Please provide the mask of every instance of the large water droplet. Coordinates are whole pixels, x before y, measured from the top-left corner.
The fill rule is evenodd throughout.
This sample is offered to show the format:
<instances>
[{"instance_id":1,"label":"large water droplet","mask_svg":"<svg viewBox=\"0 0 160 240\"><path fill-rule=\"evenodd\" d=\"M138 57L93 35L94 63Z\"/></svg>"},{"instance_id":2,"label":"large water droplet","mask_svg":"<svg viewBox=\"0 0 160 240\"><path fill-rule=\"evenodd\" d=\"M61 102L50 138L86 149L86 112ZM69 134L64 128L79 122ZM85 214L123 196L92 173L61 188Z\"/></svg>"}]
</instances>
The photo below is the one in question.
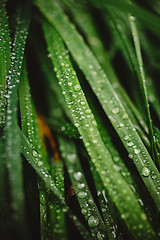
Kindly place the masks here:
<instances>
[{"instance_id":1,"label":"large water droplet","mask_svg":"<svg viewBox=\"0 0 160 240\"><path fill-rule=\"evenodd\" d=\"M141 171L142 175L146 177L148 177L150 175L150 171L147 167L143 167Z\"/></svg>"},{"instance_id":2,"label":"large water droplet","mask_svg":"<svg viewBox=\"0 0 160 240\"><path fill-rule=\"evenodd\" d=\"M38 154L36 150L33 150L32 153L33 156L36 157L38 156Z\"/></svg>"},{"instance_id":3,"label":"large water droplet","mask_svg":"<svg viewBox=\"0 0 160 240\"><path fill-rule=\"evenodd\" d=\"M74 178L78 181L81 179L82 175L82 173L81 172L78 172L74 173Z\"/></svg>"},{"instance_id":4,"label":"large water droplet","mask_svg":"<svg viewBox=\"0 0 160 240\"><path fill-rule=\"evenodd\" d=\"M68 153L67 156L68 161L73 164L76 162L76 154L72 153Z\"/></svg>"},{"instance_id":5,"label":"large water droplet","mask_svg":"<svg viewBox=\"0 0 160 240\"><path fill-rule=\"evenodd\" d=\"M87 194L88 193L82 191L78 193L78 197L83 199L86 198Z\"/></svg>"},{"instance_id":6,"label":"large water droplet","mask_svg":"<svg viewBox=\"0 0 160 240\"><path fill-rule=\"evenodd\" d=\"M78 84L74 86L74 91L76 91L76 92L81 90L80 84L79 86Z\"/></svg>"},{"instance_id":7,"label":"large water droplet","mask_svg":"<svg viewBox=\"0 0 160 240\"><path fill-rule=\"evenodd\" d=\"M92 228L93 228L99 225L99 221L98 217L91 215L88 219L88 225Z\"/></svg>"},{"instance_id":8,"label":"large water droplet","mask_svg":"<svg viewBox=\"0 0 160 240\"><path fill-rule=\"evenodd\" d=\"M138 149L134 149L135 154L139 154L140 152L140 150Z\"/></svg>"},{"instance_id":9,"label":"large water droplet","mask_svg":"<svg viewBox=\"0 0 160 240\"><path fill-rule=\"evenodd\" d=\"M115 114L119 113L119 108L114 108L113 110L112 108L112 113Z\"/></svg>"},{"instance_id":10,"label":"large water droplet","mask_svg":"<svg viewBox=\"0 0 160 240\"><path fill-rule=\"evenodd\" d=\"M133 142L128 142L127 145L129 146L133 146L134 145Z\"/></svg>"}]
</instances>

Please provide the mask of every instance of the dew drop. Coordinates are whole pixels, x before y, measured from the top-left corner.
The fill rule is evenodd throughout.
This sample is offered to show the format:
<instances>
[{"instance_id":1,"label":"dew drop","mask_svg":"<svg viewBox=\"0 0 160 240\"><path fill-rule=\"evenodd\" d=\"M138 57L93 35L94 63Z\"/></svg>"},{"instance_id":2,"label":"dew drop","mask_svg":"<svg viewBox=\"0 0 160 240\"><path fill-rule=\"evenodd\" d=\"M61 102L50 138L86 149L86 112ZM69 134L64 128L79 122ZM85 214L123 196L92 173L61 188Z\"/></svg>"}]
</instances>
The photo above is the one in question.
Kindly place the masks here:
<instances>
[{"instance_id":1,"label":"dew drop","mask_svg":"<svg viewBox=\"0 0 160 240\"><path fill-rule=\"evenodd\" d=\"M129 138L129 136L127 135L123 138L126 140L130 139Z\"/></svg>"},{"instance_id":2,"label":"dew drop","mask_svg":"<svg viewBox=\"0 0 160 240\"><path fill-rule=\"evenodd\" d=\"M86 215L88 213L87 209L83 208L82 207L81 211L83 215Z\"/></svg>"},{"instance_id":3,"label":"dew drop","mask_svg":"<svg viewBox=\"0 0 160 240\"><path fill-rule=\"evenodd\" d=\"M84 101L81 101L81 104L82 106L86 104L85 103Z\"/></svg>"},{"instance_id":4,"label":"dew drop","mask_svg":"<svg viewBox=\"0 0 160 240\"><path fill-rule=\"evenodd\" d=\"M138 149L134 149L135 154L139 154L140 152L140 150Z\"/></svg>"},{"instance_id":5,"label":"dew drop","mask_svg":"<svg viewBox=\"0 0 160 240\"><path fill-rule=\"evenodd\" d=\"M91 215L88 219L88 225L92 228L93 228L99 225L99 221L98 217Z\"/></svg>"},{"instance_id":6,"label":"dew drop","mask_svg":"<svg viewBox=\"0 0 160 240\"><path fill-rule=\"evenodd\" d=\"M77 123L73 124L77 127L79 127L79 124Z\"/></svg>"},{"instance_id":7,"label":"dew drop","mask_svg":"<svg viewBox=\"0 0 160 240\"><path fill-rule=\"evenodd\" d=\"M38 154L36 150L33 150L32 153L33 156L36 157L38 156Z\"/></svg>"},{"instance_id":8,"label":"dew drop","mask_svg":"<svg viewBox=\"0 0 160 240\"><path fill-rule=\"evenodd\" d=\"M43 164L43 162L41 161L40 162L39 160L38 165L40 168Z\"/></svg>"},{"instance_id":9,"label":"dew drop","mask_svg":"<svg viewBox=\"0 0 160 240\"><path fill-rule=\"evenodd\" d=\"M90 205L94 205L94 203L92 199L89 199L88 202Z\"/></svg>"},{"instance_id":10,"label":"dew drop","mask_svg":"<svg viewBox=\"0 0 160 240\"><path fill-rule=\"evenodd\" d=\"M102 213L106 213L107 212L106 208L102 208Z\"/></svg>"},{"instance_id":11,"label":"dew drop","mask_svg":"<svg viewBox=\"0 0 160 240\"><path fill-rule=\"evenodd\" d=\"M72 86L72 82L68 82L68 86Z\"/></svg>"},{"instance_id":12,"label":"dew drop","mask_svg":"<svg viewBox=\"0 0 160 240\"><path fill-rule=\"evenodd\" d=\"M82 173L81 172L77 172L75 174L74 172L74 177L78 182L82 177Z\"/></svg>"},{"instance_id":13,"label":"dew drop","mask_svg":"<svg viewBox=\"0 0 160 240\"><path fill-rule=\"evenodd\" d=\"M76 161L76 154L72 153L68 153L70 154L67 154L67 158L70 163L74 164Z\"/></svg>"},{"instance_id":14,"label":"dew drop","mask_svg":"<svg viewBox=\"0 0 160 240\"><path fill-rule=\"evenodd\" d=\"M74 89L74 91L78 92L79 90L80 92L81 88L79 84L78 84L73 87Z\"/></svg>"},{"instance_id":15,"label":"dew drop","mask_svg":"<svg viewBox=\"0 0 160 240\"><path fill-rule=\"evenodd\" d=\"M148 177L150 175L150 171L147 167L143 167L141 171L141 172L144 177Z\"/></svg>"},{"instance_id":16,"label":"dew drop","mask_svg":"<svg viewBox=\"0 0 160 240\"><path fill-rule=\"evenodd\" d=\"M129 146L133 146L134 145L133 142L128 142L127 145Z\"/></svg>"},{"instance_id":17,"label":"dew drop","mask_svg":"<svg viewBox=\"0 0 160 240\"><path fill-rule=\"evenodd\" d=\"M83 189L85 186L85 184L83 183L79 183L77 187L80 189Z\"/></svg>"},{"instance_id":18,"label":"dew drop","mask_svg":"<svg viewBox=\"0 0 160 240\"><path fill-rule=\"evenodd\" d=\"M87 194L88 193L82 191L78 193L78 197L83 199L86 198Z\"/></svg>"},{"instance_id":19,"label":"dew drop","mask_svg":"<svg viewBox=\"0 0 160 240\"><path fill-rule=\"evenodd\" d=\"M115 114L119 113L119 108L114 108L113 110L112 108L112 113Z\"/></svg>"},{"instance_id":20,"label":"dew drop","mask_svg":"<svg viewBox=\"0 0 160 240\"><path fill-rule=\"evenodd\" d=\"M92 124L93 126L97 126L97 124L95 120L92 120Z\"/></svg>"}]
</instances>

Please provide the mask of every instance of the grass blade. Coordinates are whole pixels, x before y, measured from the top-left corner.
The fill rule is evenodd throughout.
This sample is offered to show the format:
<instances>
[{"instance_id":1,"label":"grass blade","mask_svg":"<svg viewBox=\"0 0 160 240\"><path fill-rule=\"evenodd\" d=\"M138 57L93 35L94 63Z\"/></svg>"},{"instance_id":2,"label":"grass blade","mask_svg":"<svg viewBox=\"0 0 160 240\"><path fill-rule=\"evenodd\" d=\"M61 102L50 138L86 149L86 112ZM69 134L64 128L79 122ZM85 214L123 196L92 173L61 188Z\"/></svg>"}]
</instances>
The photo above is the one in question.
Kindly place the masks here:
<instances>
[{"instance_id":1,"label":"grass blade","mask_svg":"<svg viewBox=\"0 0 160 240\"><path fill-rule=\"evenodd\" d=\"M6 99L6 81L10 65L11 60L10 59L10 40L9 33L8 22L6 14L5 5L5 1L1 1L0 4L0 10L1 8L0 15L0 56L1 61L0 68L0 109L0 127L3 127L5 122L5 117Z\"/></svg>"}]
</instances>

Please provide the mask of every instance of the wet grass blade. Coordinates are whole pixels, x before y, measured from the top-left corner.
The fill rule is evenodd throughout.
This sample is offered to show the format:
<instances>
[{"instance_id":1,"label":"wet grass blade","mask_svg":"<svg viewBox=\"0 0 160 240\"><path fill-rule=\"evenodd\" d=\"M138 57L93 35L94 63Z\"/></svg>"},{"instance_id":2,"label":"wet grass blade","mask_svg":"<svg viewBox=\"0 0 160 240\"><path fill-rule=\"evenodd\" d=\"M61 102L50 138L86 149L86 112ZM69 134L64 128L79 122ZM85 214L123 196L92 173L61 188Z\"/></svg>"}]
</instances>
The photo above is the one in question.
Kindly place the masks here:
<instances>
[{"instance_id":1,"label":"wet grass blade","mask_svg":"<svg viewBox=\"0 0 160 240\"><path fill-rule=\"evenodd\" d=\"M9 184L10 208L11 213L10 215L11 221L11 225L17 222L22 225L18 230L20 235L24 237L29 239L26 222L25 215L25 198L24 194L23 181L22 162L21 158L19 145L17 143L19 140L19 135L17 134L18 114L17 116L18 102L18 88L21 71L24 52L27 34L29 16L28 13L28 9L27 7L24 13L20 8L16 18L16 29L13 46L13 50L11 56L12 61L11 62L11 69L9 70L8 87L8 94L7 109L5 131L5 146L6 154L5 156L6 160L8 183Z\"/></svg>"},{"instance_id":2,"label":"wet grass blade","mask_svg":"<svg viewBox=\"0 0 160 240\"><path fill-rule=\"evenodd\" d=\"M0 127L3 127L5 122L5 117L6 99L6 95L7 97L6 90L6 85L7 77L10 66L11 59L10 58L10 41L8 24L8 20L6 15L5 2L6 1L1 1L0 4L0 10L1 8L0 15L0 57L1 61L0 68L0 108Z\"/></svg>"},{"instance_id":3,"label":"wet grass blade","mask_svg":"<svg viewBox=\"0 0 160 240\"><path fill-rule=\"evenodd\" d=\"M160 210L159 187L158 179L160 178L159 173L142 141L137 133L135 128L128 116L116 93L110 83L107 77L94 56L88 47L87 47L82 38L75 29L66 16L55 2L48 2L48 6L43 0L37 0L36 2L40 9L47 18L49 22L53 24L62 37L75 60L84 74L89 83L100 102L105 112L122 141L130 156L133 160L136 166L138 171L156 204L158 209ZM144 174L144 170L148 171L148 175ZM122 128L119 128L119 124L121 124ZM157 176L152 179L152 175ZM92 70L90 69L90 65L92 65ZM61 26L64 26L63 31Z\"/></svg>"},{"instance_id":4,"label":"wet grass blade","mask_svg":"<svg viewBox=\"0 0 160 240\"><path fill-rule=\"evenodd\" d=\"M149 224L145 215L142 211L137 201L129 187L117 169L115 169L112 158L109 151L106 148L101 138L97 128L97 124L87 102L81 87L76 76L76 74L69 59L68 51L66 50L62 41L58 34L50 24L43 20L43 26L48 47L48 51L50 52L52 61L54 66L57 71L57 76L59 80L59 84L62 89L62 93L65 97L69 108L72 114L74 121L75 125L78 129L82 137L87 150L92 160L95 165L104 185L107 189L112 199L133 236L135 236L140 239L142 236L148 239L152 239L155 235ZM144 226L142 231L139 227L140 223ZM60 15L56 11L56 16L60 17ZM89 55L89 51L87 48L87 56ZM121 187L123 184L123 192ZM150 234L146 234L146 232L150 232ZM112 110L113 115L115 114ZM101 80L99 78L98 82ZM134 209L134 212L131 210ZM55 16L52 12L53 16Z\"/></svg>"},{"instance_id":5,"label":"wet grass blade","mask_svg":"<svg viewBox=\"0 0 160 240\"><path fill-rule=\"evenodd\" d=\"M60 147L61 153L63 157L65 163L67 167L68 172L76 195L79 203L80 204L81 212L83 215L86 221L87 222L93 237L94 238L96 239L97 234L103 236L103 238L106 236L106 232L104 223L102 218L98 210L91 193L88 187L87 181L86 180L81 166L79 160L77 152L74 143L73 143L67 139L65 139L61 137L59 137ZM110 233L110 238L108 239L114 239L112 234L112 237ZM87 209L90 205L89 210L87 210Z\"/></svg>"},{"instance_id":6,"label":"wet grass blade","mask_svg":"<svg viewBox=\"0 0 160 240\"><path fill-rule=\"evenodd\" d=\"M147 120L149 131L151 148L152 152L152 157L159 169L160 167L160 163L158 162L158 158L157 151L154 139L153 129L152 124L150 112L148 101L148 97L146 85L146 80L144 70L142 57L141 50L140 42L137 29L135 22L135 18L133 16L129 16L130 20L132 34L134 42L137 59L139 71L139 78L142 94L145 108Z\"/></svg>"}]
</instances>

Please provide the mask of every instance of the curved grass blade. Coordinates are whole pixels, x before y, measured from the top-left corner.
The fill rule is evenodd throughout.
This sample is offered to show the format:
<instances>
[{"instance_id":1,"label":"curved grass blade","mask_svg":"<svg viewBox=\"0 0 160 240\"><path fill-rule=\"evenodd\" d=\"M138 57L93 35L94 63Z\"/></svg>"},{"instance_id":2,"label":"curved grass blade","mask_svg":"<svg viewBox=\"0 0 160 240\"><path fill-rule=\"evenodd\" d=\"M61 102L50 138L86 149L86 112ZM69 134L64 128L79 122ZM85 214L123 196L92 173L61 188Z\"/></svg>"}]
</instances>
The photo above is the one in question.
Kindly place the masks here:
<instances>
[{"instance_id":1,"label":"curved grass blade","mask_svg":"<svg viewBox=\"0 0 160 240\"><path fill-rule=\"evenodd\" d=\"M101 68L97 60L89 49L84 42L81 37L70 22L66 16L55 2L49 1L46 3L42 0L37 0L36 2L41 11L47 17L48 21L52 23L60 34L65 42L68 48L71 52L75 60L84 74L89 83L100 102L104 110L122 141L130 156L133 160L136 166L138 171L150 193L158 209L160 210L159 185L160 177L159 173L152 160L149 154L137 133L134 127L118 97L116 93L110 83L107 77ZM148 170L148 175L143 174L144 170ZM93 71L89 67L90 63L93 67ZM122 124L123 128L119 129L119 124ZM127 145L131 141L132 146ZM63 93L65 94L65 90Z\"/></svg>"},{"instance_id":2,"label":"curved grass blade","mask_svg":"<svg viewBox=\"0 0 160 240\"><path fill-rule=\"evenodd\" d=\"M147 117L147 121L149 130L150 139L152 154L153 159L160 170L160 164L158 161L157 151L154 139L153 129L152 125L151 118L148 101L148 96L146 86L146 82L144 70L143 66L143 62L142 58L141 51L140 43L138 33L135 22L135 18L133 16L129 16L130 20L131 27L133 39L134 41L135 49L137 57L138 66L139 70L139 79L142 93L145 109Z\"/></svg>"},{"instance_id":3,"label":"curved grass blade","mask_svg":"<svg viewBox=\"0 0 160 240\"><path fill-rule=\"evenodd\" d=\"M104 239L106 236L106 231L111 235L109 235L109 239L114 239L112 234L110 233L108 228L105 230L105 226L101 216L94 201L85 178L82 168L79 162L78 156L76 150L75 145L70 141L61 137L59 137L60 146L60 150L68 171L71 181L79 203L81 208L81 212L86 220L86 222L87 222L93 237L94 238L96 239L97 234L98 234L102 235ZM89 210L87 210L87 209L89 205Z\"/></svg>"},{"instance_id":4,"label":"curved grass blade","mask_svg":"<svg viewBox=\"0 0 160 240\"><path fill-rule=\"evenodd\" d=\"M11 56L11 69L9 70L8 87L8 102L6 115L5 136L5 150L6 154L5 157L5 161L7 168L7 175L9 184L10 204L9 206L11 213L10 212L11 225L17 223L22 227L16 228L20 235L24 237L24 239L30 239L28 229L27 228L25 212L25 200L23 184L22 167L22 163L19 145L17 143L19 140L19 134L17 134L17 127L18 119L17 115L18 101L18 93L19 77L20 77L23 58L25 45L26 41L29 17L29 10L27 7L25 10L20 9L16 17L16 31L13 45L14 47Z\"/></svg>"},{"instance_id":5,"label":"curved grass blade","mask_svg":"<svg viewBox=\"0 0 160 240\"><path fill-rule=\"evenodd\" d=\"M43 21L43 26L48 47L48 51L50 52L52 61L54 65L57 70L57 76L59 79L59 83L62 88L62 94L65 95L66 100L73 117L75 125L78 129L82 137L87 150L102 180L104 185L108 191L112 199L119 211L121 215L132 234L136 239L141 239L143 235L143 237L147 239L152 239L155 235L149 224L145 215L142 211L137 201L129 187L117 169L115 169L113 163L112 158L109 152L106 148L102 140L98 131L96 122L87 102L83 92L76 76L76 74L69 59L68 53L65 48L61 38L51 25L45 21ZM140 229L140 224L143 224L143 229ZM124 186L122 191L121 186ZM59 17L58 13L55 14ZM134 212L132 211L134 208Z\"/></svg>"},{"instance_id":6,"label":"curved grass blade","mask_svg":"<svg viewBox=\"0 0 160 240\"><path fill-rule=\"evenodd\" d=\"M38 175L44 182L48 190L49 189L51 191L56 198L58 202L62 207L64 212L67 212L68 216L70 217L74 224L81 233L85 240L86 239L92 239L89 233L77 218L68 207L65 202L63 195L61 194L57 188L53 179L48 171L46 166L43 164L42 166L41 160L40 158L34 157L34 150L30 144L28 140L19 128L17 128L17 130L21 138L20 143L21 151L24 156L29 163L31 165Z\"/></svg>"},{"instance_id":7,"label":"curved grass blade","mask_svg":"<svg viewBox=\"0 0 160 240\"><path fill-rule=\"evenodd\" d=\"M10 59L10 40L9 33L8 22L6 14L5 5L5 1L1 1L0 4L0 57L1 61L0 68L0 127L3 127L5 122L5 117L6 99L6 81L10 65L11 60Z\"/></svg>"}]
</instances>

